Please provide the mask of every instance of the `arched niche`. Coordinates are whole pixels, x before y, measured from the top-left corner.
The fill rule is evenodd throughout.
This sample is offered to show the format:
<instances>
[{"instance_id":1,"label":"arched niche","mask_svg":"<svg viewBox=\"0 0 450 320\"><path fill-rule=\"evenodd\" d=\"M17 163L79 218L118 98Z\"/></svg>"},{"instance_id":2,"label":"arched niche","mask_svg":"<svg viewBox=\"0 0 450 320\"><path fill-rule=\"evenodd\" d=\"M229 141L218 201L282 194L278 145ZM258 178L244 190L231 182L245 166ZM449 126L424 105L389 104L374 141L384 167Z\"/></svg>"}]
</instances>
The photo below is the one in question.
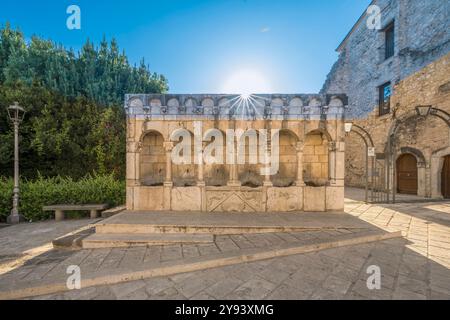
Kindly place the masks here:
<instances>
[{"instance_id":1,"label":"arched niche","mask_svg":"<svg viewBox=\"0 0 450 320\"><path fill-rule=\"evenodd\" d=\"M330 139L327 133L320 130L314 130L305 135L305 139L303 153L303 175L304 181L307 186L326 186L329 182L329 145Z\"/></svg>"},{"instance_id":2,"label":"arched niche","mask_svg":"<svg viewBox=\"0 0 450 320\"><path fill-rule=\"evenodd\" d=\"M170 98L172 99L168 100L167 105L169 107L179 107L180 104L179 103L178 99L174 98Z\"/></svg>"},{"instance_id":3,"label":"arched niche","mask_svg":"<svg viewBox=\"0 0 450 320\"><path fill-rule=\"evenodd\" d=\"M165 178L166 162L166 156L164 146L164 139L161 133L154 131L148 131L143 137L141 142L140 165L140 183L145 186L159 186L163 184Z\"/></svg>"},{"instance_id":4,"label":"arched niche","mask_svg":"<svg viewBox=\"0 0 450 320\"><path fill-rule=\"evenodd\" d=\"M172 132L170 139L173 143L172 158L172 181L175 187L187 187L196 185L197 177L197 166L195 163L195 158L194 137L193 133L186 129L179 129Z\"/></svg>"},{"instance_id":5,"label":"arched niche","mask_svg":"<svg viewBox=\"0 0 450 320\"><path fill-rule=\"evenodd\" d=\"M444 166L445 158L450 155L450 147L445 147L434 152L431 157L430 171L431 181L431 198L443 198L442 187L442 173Z\"/></svg>"},{"instance_id":6,"label":"arched niche","mask_svg":"<svg viewBox=\"0 0 450 320\"><path fill-rule=\"evenodd\" d=\"M214 105L214 100L211 98L206 98L202 100L201 105L203 107L213 107Z\"/></svg>"},{"instance_id":7,"label":"arched niche","mask_svg":"<svg viewBox=\"0 0 450 320\"><path fill-rule=\"evenodd\" d=\"M298 163L297 156L297 151L298 137L291 131L286 129L282 129L279 134L279 169L277 174L271 177L272 182L274 187L289 187L294 185L297 179L297 167Z\"/></svg>"},{"instance_id":8,"label":"arched niche","mask_svg":"<svg viewBox=\"0 0 450 320\"><path fill-rule=\"evenodd\" d=\"M210 129L205 132L204 137L204 156L205 160L204 171L204 178L206 186L213 186L217 187L222 186L226 186L229 179L229 171L226 162L226 137L223 131L216 129Z\"/></svg>"},{"instance_id":9,"label":"arched niche","mask_svg":"<svg viewBox=\"0 0 450 320\"><path fill-rule=\"evenodd\" d=\"M294 107L301 107L303 106L303 102L301 98L297 97L295 97L289 102L289 106Z\"/></svg>"},{"instance_id":10,"label":"arched niche","mask_svg":"<svg viewBox=\"0 0 450 320\"><path fill-rule=\"evenodd\" d=\"M239 140L236 138L237 144L236 142L237 158L239 158L241 154L241 164L238 160L237 169L238 167L238 178L242 186L247 187L256 188L262 186L264 181L264 176L262 176L260 171L261 167L258 160L259 150L259 136L258 131L254 130L246 130L244 135L241 136Z\"/></svg>"}]
</instances>

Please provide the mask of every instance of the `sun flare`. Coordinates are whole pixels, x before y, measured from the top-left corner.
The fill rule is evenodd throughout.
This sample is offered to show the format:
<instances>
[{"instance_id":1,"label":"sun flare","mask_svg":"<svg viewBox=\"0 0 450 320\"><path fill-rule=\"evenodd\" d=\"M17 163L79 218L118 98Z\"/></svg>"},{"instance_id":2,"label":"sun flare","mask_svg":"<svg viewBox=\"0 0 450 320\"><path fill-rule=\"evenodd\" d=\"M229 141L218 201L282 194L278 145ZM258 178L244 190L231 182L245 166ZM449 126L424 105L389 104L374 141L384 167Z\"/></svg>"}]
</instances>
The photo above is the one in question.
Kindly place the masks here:
<instances>
[{"instance_id":1,"label":"sun flare","mask_svg":"<svg viewBox=\"0 0 450 320\"><path fill-rule=\"evenodd\" d=\"M253 94L260 93L269 93L272 91L270 81L261 73L257 71L253 70L248 70L244 69L236 72L230 75L226 80L223 87L223 93L234 94L240 94L242 98L247 99Z\"/></svg>"}]
</instances>

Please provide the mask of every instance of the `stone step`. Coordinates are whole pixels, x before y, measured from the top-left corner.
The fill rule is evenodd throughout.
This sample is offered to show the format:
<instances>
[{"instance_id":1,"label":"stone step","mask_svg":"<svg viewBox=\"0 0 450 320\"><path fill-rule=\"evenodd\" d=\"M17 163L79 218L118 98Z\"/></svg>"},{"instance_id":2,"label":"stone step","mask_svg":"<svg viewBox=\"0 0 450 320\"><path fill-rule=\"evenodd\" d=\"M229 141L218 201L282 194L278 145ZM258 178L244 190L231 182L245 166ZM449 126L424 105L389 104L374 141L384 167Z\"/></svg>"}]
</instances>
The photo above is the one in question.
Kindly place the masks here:
<instances>
[{"instance_id":1,"label":"stone step","mask_svg":"<svg viewBox=\"0 0 450 320\"><path fill-rule=\"evenodd\" d=\"M157 225L152 225L148 224L144 225L121 224L117 225L112 224L96 225L96 234L139 234L143 235L160 234L198 234L206 235L208 234L225 235L244 234L290 232L300 232L325 230L329 230L350 229L348 228L338 228L328 227L314 228L275 226L259 226L255 227L247 226L199 226Z\"/></svg>"},{"instance_id":2,"label":"stone step","mask_svg":"<svg viewBox=\"0 0 450 320\"><path fill-rule=\"evenodd\" d=\"M401 232L389 233L375 230L358 234L349 234L341 236L336 239L319 241L301 241L290 243L285 243L264 248L253 248L243 249L236 252L229 252L203 256L186 258L147 265L136 264L131 268L110 268L104 269L100 268L84 274L82 281L82 288L96 286L111 285L156 277L169 276L177 274L204 270L208 269L264 260L275 258L308 253L323 250L393 239L402 237ZM37 279L22 281L15 281L7 286L0 286L0 300L10 300L69 291L65 278L61 279L57 277L45 280Z\"/></svg>"},{"instance_id":3,"label":"stone step","mask_svg":"<svg viewBox=\"0 0 450 320\"><path fill-rule=\"evenodd\" d=\"M124 204L123 206L119 206L114 208L111 208L106 210L101 213L102 218L109 218L126 210L126 206Z\"/></svg>"},{"instance_id":4,"label":"stone step","mask_svg":"<svg viewBox=\"0 0 450 320\"><path fill-rule=\"evenodd\" d=\"M214 241L214 235L202 234L136 234L124 233L102 234L96 233L82 240L82 249L108 248L129 247L165 245L178 244L188 244L211 243Z\"/></svg>"},{"instance_id":5,"label":"stone step","mask_svg":"<svg viewBox=\"0 0 450 320\"><path fill-rule=\"evenodd\" d=\"M203 213L186 213L130 212L126 211L96 224L96 233L103 234L153 234L157 233L202 234L212 234L223 235L253 233L296 232L324 230L337 230L344 229L348 230L361 229L367 229L369 225L349 215L334 213L304 213L300 214L290 213L267 214L251 213L222 214L218 213L211 214Z\"/></svg>"}]
</instances>

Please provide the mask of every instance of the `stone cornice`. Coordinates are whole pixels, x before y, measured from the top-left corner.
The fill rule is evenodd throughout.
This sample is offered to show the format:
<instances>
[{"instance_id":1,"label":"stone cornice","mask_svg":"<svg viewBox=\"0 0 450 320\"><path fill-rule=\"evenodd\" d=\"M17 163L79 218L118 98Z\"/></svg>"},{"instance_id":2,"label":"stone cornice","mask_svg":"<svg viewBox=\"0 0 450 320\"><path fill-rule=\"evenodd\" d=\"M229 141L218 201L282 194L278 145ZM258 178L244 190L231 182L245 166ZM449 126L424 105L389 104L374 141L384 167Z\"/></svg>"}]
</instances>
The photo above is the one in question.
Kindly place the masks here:
<instances>
[{"instance_id":1,"label":"stone cornice","mask_svg":"<svg viewBox=\"0 0 450 320\"><path fill-rule=\"evenodd\" d=\"M235 120L255 120L259 119L272 120L297 120L301 119L312 120L316 118L321 120L341 118L348 103L346 95L340 94L336 95L318 94L263 94L255 95L249 100L239 102L240 95L202 94L187 95L183 94L127 94L125 98L125 108L129 116L142 117L157 120L185 120L194 119L203 120L212 119Z\"/></svg>"}]
</instances>

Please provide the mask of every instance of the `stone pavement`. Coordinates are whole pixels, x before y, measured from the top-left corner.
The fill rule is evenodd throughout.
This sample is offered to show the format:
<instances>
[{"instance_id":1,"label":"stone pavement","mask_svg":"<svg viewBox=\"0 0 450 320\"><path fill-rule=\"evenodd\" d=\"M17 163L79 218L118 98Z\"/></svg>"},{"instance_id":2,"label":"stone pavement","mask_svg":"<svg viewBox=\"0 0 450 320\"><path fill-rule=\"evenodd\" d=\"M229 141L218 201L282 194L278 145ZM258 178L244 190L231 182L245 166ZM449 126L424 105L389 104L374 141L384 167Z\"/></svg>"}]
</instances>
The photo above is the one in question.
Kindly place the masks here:
<instances>
[{"instance_id":1,"label":"stone pavement","mask_svg":"<svg viewBox=\"0 0 450 320\"><path fill-rule=\"evenodd\" d=\"M450 203L432 203L389 205L367 205L356 201L346 200L346 212L355 218L380 230L403 231L406 237L309 253L234 265L199 271L103 286L96 286L68 292L36 297L36 299L266 299L450 299ZM305 233L284 233L257 235L218 236L215 245L149 247L143 248L88 250L69 252L51 250L32 259L25 265L0 276L0 291L20 280L35 281L57 274L67 276L64 271L68 263L80 265L81 270L98 270L107 267L122 269L132 268L139 264L151 263L155 256L159 256L160 262L165 263L203 255L220 255L222 250L245 250L250 247L267 247L291 241L310 241L338 237L331 231L313 231ZM380 266L382 275L382 290L368 290L366 284L367 276L366 269L372 265ZM0 230L0 236L8 228Z\"/></svg>"},{"instance_id":2,"label":"stone pavement","mask_svg":"<svg viewBox=\"0 0 450 320\"><path fill-rule=\"evenodd\" d=\"M0 228L0 275L5 273L40 255L49 251L52 249L51 241L56 238L60 237L64 235L80 231L90 227L94 223L100 220L82 219L78 220L67 220L59 222L49 221L30 223L24 223L17 225Z\"/></svg>"},{"instance_id":3,"label":"stone pavement","mask_svg":"<svg viewBox=\"0 0 450 320\"><path fill-rule=\"evenodd\" d=\"M450 274L449 269L405 248L407 241L402 239L394 239L375 243L341 248L256 262L175 275L129 282L107 286L99 286L57 294L31 298L34 299L184 299L198 300L223 299L289 299L293 300L308 299L450 299ZM366 284L368 275L366 273L367 267L375 264L380 266L382 274L381 290L368 290Z\"/></svg>"}]
</instances>

